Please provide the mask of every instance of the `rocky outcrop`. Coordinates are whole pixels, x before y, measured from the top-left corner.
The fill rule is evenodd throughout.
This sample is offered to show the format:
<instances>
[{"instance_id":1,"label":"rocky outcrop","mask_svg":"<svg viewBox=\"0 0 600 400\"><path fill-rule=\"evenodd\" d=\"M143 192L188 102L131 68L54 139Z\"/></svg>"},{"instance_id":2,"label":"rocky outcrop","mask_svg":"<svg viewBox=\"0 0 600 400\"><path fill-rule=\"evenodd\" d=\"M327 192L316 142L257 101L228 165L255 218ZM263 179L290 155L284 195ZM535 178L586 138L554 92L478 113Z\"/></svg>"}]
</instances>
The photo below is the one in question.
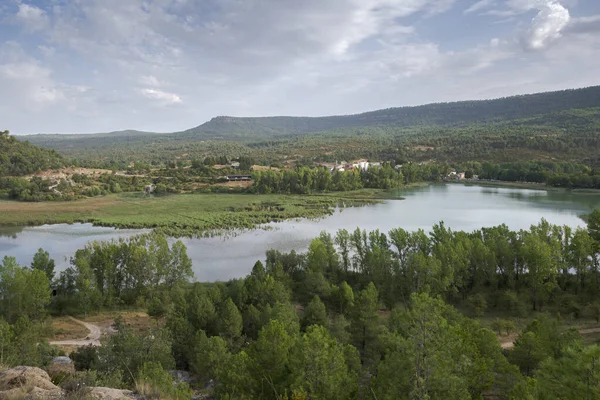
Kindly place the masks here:
<instances>
[{"instance_id":1,"label":"rocky outcrop","mask_svg":"<svg viewBox=\"0 0 600 400\"><path fill-rule=\"evenodd\" d=\"M0 400L7 400L16 398L39 399L60 399L64 398L64 391L52 383L47 372L35 367L26 367L20 366L0 372Z\"/></svg>"},{"instance_id":2,"label":"rocky outcrop","mask_svg":"<svg viewBox=\"0 0 600 400\"><path fill-rule=\"evenodd\" d=\"M67 394L64 390L53 384L48 373L40 368L20 366L0 372L0 400L24 399L41 400L57 400L66 398ZM117 400L128 400L137 399L133 392L126 390L116 389L101 387L91 387L84 390L79 398L92 399ZM71 365L66 359L54 359L52 365L67 367Z\"/></svg>"}]
</instances>

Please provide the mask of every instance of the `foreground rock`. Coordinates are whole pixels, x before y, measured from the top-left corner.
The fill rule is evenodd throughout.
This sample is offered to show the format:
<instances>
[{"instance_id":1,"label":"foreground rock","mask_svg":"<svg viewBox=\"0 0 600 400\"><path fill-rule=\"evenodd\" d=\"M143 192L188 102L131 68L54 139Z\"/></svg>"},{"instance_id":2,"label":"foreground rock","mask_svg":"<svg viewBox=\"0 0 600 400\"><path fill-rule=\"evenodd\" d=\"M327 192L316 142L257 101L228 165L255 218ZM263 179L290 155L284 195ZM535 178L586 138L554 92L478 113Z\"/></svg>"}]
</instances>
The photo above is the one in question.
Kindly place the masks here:
<instances>
[{"instance_id":1,"label":"foreground rock","mask_svg":"<svg viewBox=\"0 0 600 400\"><path fill-rule=\"evenodd\" d=\"M63 399L65 394L64 391L52 383L47 372L35 367L17 367L0 372L0 400L7 400L15 398L48 399Z\"/></svg>"},{"instance_id":2,"label":"foreground rock","mask_svg":"<svg viewBox=\"0 0 600 400\"><path fill-rule=\"evenodd\" d=\"M132 391L126 390L99 387L90 388L90 392L86 395L88 395L90 399L120 400L125 399L125 400L132 399L136 399Z\"/></svg>"},{"instance_id":3,"label":"foreground rock","mask_svg":"<svg viewBox=\"0 0 600 400\"><path fill-rule=\"evenodd\" d=\"M0 400L24 399L47 400L63 399L67 398L67 394L64 390L53 384L48 373L40 368L20 366L0 372ZM130 391L126 390L98 387L86 388L81 398L88 399L121 400L127 400L139 398ZM70 365L64 360L55 360L54 364L61 365Z\"/></svg>"}]
</instances>

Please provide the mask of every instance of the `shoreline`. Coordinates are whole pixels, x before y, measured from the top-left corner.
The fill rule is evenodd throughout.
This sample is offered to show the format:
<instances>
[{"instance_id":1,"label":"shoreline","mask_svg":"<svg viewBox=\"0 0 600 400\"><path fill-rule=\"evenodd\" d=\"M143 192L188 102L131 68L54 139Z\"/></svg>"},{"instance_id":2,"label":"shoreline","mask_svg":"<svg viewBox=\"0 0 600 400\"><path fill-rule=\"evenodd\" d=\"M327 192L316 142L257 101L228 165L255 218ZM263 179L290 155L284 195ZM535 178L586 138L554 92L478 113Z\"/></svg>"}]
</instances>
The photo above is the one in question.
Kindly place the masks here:
<instances>
[{"instance_id":1,"label":"shoreline","mask_svg":"<svg viewBox=\"0 0 600 400\"><path fill-rule=\"evenodd\" d=\"M568 188L548 186L542 183L524 182L496 181L488 181L484 180L474 181L469 181L465 180L463 181L443 181L440 183L453 184L459 184L467 186L495 187L499 187L520 189L539 190L561 192L570 192L580 194L600 194L600 189L580 188Z\"/></svg>"}]
</instances>

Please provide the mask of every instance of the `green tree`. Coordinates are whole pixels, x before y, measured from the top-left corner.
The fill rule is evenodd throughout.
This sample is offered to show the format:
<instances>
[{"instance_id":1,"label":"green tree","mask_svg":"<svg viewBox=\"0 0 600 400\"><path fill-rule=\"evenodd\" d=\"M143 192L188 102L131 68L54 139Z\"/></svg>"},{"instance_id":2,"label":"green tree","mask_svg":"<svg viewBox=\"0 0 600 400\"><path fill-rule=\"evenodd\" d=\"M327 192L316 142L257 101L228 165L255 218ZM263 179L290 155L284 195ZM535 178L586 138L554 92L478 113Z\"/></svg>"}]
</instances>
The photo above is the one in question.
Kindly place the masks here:
<instances>
[{"instance_id":1,"label":"green tree","mask_svg":"<svg viewBox=\"0 0 600 400\"><path fill-rule=\"evenodd\" d=\"M557 269L556 261L552 255L552 250L551 246L536 234L526 234L522 250L524 260L528 270L526 278L531 295L533 310L537 310L555 286L555 281Z\"/></svg>"},{"instance_id":2,"label":"green tree","mask_svg":"<svg viewBox=\"0 0 600 400\"><path fill-rule=\"evenodd\" d=\"M125 382L131 384L135 376L130 375L135 371L139 371L145 363L150 362L159 363L164 369L169 370L175 368L175 361L172 355L172 344L171 337L168 331L164 329L156 329L141 335L135 333L131 327L125 325L122 320L117 319L114 325L117 333L110 336L103 341L103 345L98 348L98 362L96 367L99 372L112 374L119 373L122 375Z\"/></svg>"},{"instance_id":3,"label":"green tree","mask_svg":"<svg viewBox=\"0 0 600 400\"><path fill-rule=\"evenodd\" d=\"M311 326L297 343L292 353L291 361L292 389L305 393L311 398L315 399L352 398L358 389L357 374L350 369L346 362L346 357L343 346L338 344L335 339L331 337L326 328L322 326Z\"/></svg>"},{"instance_id":4,"label":"green tree","mask_svg":"<svg viewBox=\"0 0 600 400\"><path fill-rule=\"evenodd\" d=\"M193 342L193 346L191 350L190 363L191 371L201 378L203 382L207 382L211 379L218 381L227 368L229 360L231 356L227 349L227 342L220 337L216 336L208 338L204 331L199 331L195 336Z\"/></svg>"},{"instance_id":5,"label":"green tree","mask_svg":"<svg viewBox=\"0 0 600 400\"><path fill-rule=\"evenodd\" d=\"M191 398L194 391L190 389L188 383L174 383L172 375L167 371L165 371L160 363L152 362L147 362L140 368L136 382L136 388L138 392L148 399L186 400Z\"/></svg>"},{"instance_id":6,"label":"green tree","mask_svg":"<svg viewBox=\"0 0 600 400\"><path fill-rule=\"evenodd\" d=\"M351 323L350 330L353 343L359 351L363 364L372 362L376 358L377 336L379 331L380 319L377 313L379 308L378 303L378 292L373 283L369 283L367 287L358 293L355 299L354 306L350 315L350 321Z\"/></svg>"},{"instance_id":7,"label":"green tree","mask_svg":"<svg viewBox=\"0 0 600 400\"><path fill-rule=\"evenodd\" d=\"M45 273L47 277L49 282L53 281L55 274L54 270L55 268L55 264L54 260L50 259L49 253L40 248L34 256L31 266L34 269L40 270Z\"/></svg>"},{"instance_id":8,"label":"green tree","mask_svg":"<svg viewBox=\"0 0 600 400\"><path fill-rule=\"evenodd\" d=\"M218 324L219 326L219 333L230 343L232 343L239 338L242 332L242 318L241 314L236 306L230 298L228 298L221 307Z\"/></svg>"},{"instance_id":9,"label":"green tree","mask_svg":"<svg viewBox=\"0 0 600 400\"><path fill-rule=\"evenodd\" d=\"M38 319L44 316L46 312L46 307L50 302L51 293L48 279L45 273L39 270L32 270L26 267L21 267L17 264L16 259L9 257L5 257L0 265L0 305L1 303L0 313L10 322L14 322L20 317L24 317L32 319Z\"/></svg>"},{"instance_id":10,"label":"green tree","mask_svg":"<svg viewBox=\"0 0 600 400\"><path fill-rule=\"evenodd\" d=\"M354 293L352 289L348 283L344 281L338 286L332 286L332 301L336 308L338 312L342 314L352 307L354 303Z\"/></svg>"},{"instance_id":11,"label":"green tree","mask_svg":"<svg viewBox=\"0 0 600 400\"><path fill-rule=\"evenodd\" d=\"M600 399L600 392L598 389L600 386L600 347L596 345L590 347L578 348L569 348L561 358L548 358L542 362L539 369L536 374L538 398L543 400L558 399Z\"/></svg>"},{"instance_id":12,"label":"green tree","mask_svg":"<svg viewBox=\"0 0 600 400\"><path fill-rule=\"evenodd\" d=\"M327 326L327 314L326 307L319 297L315 295L311 301L304 310L304 316L303 314L302 324L304 328L308 327L312 325L316 325Z\"/></svg>"},{"instance_id":13,"label":"green tree","mask_svg":"<svg viewBox=\"0 0 600 400\"><path fill-rule=\"evenodd\" d=\"M295 344L296 338L289 335L286 328L282 322L276 320L272 320L260 330L258 339L251 344L249 350L250 362L250 366L249 370L253 377L254 383L253 393L255 397L269 399L277 399L285 393L290 384L290 354L291 350Z\"/></svg>"}]
</instances>

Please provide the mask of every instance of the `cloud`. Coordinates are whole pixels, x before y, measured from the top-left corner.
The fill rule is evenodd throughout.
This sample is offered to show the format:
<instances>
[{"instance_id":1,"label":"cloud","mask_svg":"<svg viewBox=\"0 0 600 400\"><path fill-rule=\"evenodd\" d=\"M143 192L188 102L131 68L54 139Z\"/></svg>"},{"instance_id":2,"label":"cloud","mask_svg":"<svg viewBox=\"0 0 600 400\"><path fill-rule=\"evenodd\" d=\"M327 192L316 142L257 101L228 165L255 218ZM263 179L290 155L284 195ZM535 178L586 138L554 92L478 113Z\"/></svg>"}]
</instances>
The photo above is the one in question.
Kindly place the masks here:
<instances>
[{"instance_id":1,"label":"cloud","mask_svg":"<svg viewBox=\"0 0 600 400\"><path fill-rule=\"evenodd\" d=\"M600 31L600 14L598 15L588 16L586 17L572 18L569 24L566 29L566 31L574 33L588 33Z\"/></svg>"},{"instance_id":2,"label":"cloud","mask_svg":"<svg viewBox=\"0 0 600 400\"><path fill-rule=\"evenodd\" d=\"M495 0L480 0L471 5L470 7L465 10L464 9L464 14L467 14L482 10L483 9L488 8L494 5L495 4Z\"/></svg>"},{"instance_id":3,"label":"cloud","mask_svg":"<svg viewBox=\"0 0 600 400\"><path fill-rule=\"evenodd\" d=\"M533 19L532 24L524 39L527 47L533 50L541 50L546 48L561 37L564 29L568 24L570 20L570 15L568 10L555 0L540 0L535 3L535 7L539 10L537 15Z\"/></svg>"},{"instance_id":4,"label":"cloud","mask_svg":"<svg viewBox=\"0 0 600 400\"><path fill-rule=\"evenodd\" d=\"M16 14L17 20L21 22L29 31L36 31L45 29L49 23L49 19L45 11L35 6L21 3Z\"/></svg>"},{"instance_id":5,"label":"cloud","mask_svg":"<svg viewBox=\"0 0 600 400\"><path fill-rule=\"evenodd\" d=\"M0 28L0 36L15 43L13 55L4 55L0 44L0 123L17 132L97 132L132 128L154 131L175 131L195 126L216 115L313 115L344 114L394 106L508 95L523 92L593 84L597 79L596 65L600 55L600 35L596 35L598 22L592 15L580 15L563 24L572 0L278 0L55 0L10 0L9 8L0 0L0 20L17 19L18 10L23 8L22 30ZM499 17L510 17L509 23L488 25L489 21L498 22ZM23 1L45 5L43 10L33 6L24 7ZM538 14L532 23L529 14Z\"/></svg>"},{"instance_id":6,"label":"cloud","mask_svg":"<svg viewBox=\"0 0 600 400\"><path fill-rule=\"evenodd\" d=\"M164 104L170 105L171 104L175 104L182 103L182 99L179 95L172 93L165 92L160 90L146 88L148 89L141 89L141 93L148 98L159 101Z\"/></svg>"}]
</instances>

